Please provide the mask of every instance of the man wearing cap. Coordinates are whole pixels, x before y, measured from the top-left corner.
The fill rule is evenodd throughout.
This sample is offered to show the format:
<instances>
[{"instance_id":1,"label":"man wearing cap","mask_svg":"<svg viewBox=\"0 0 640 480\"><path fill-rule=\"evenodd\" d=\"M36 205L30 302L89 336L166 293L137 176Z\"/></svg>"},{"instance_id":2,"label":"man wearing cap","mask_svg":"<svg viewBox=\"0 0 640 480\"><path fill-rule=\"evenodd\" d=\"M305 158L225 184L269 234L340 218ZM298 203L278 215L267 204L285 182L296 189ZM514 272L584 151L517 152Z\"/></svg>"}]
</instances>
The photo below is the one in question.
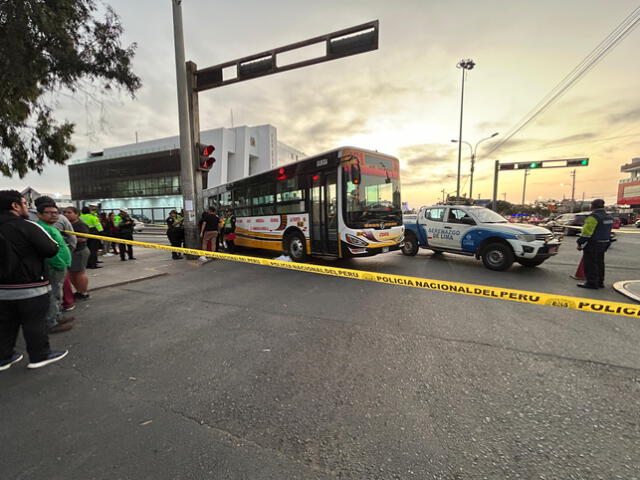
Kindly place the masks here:
<instances>
[{"instance_id":1,"label":"man wearing cap","mask_svg":"<svg viewBox=\"0 0 640 480\"><path fill-rule=\"evenodd\" d=\"M104 230L97 216L91 213L91 207L86 206L82 208L82 213L79 218L89 227L89 234L98 234ZM96 264L98 263L97 255L100 243L99 239L90 239L86 242L90 252L89 260L86 267L91 269L102 268Z\"/></svg>"},{"instance_id":2,"label":"man wearing cap","mask_svg":"<svg viewBox=\"0 0 640 480\"><path fill-rule=\"evenodd\" d=\"M583 259L586 282L576 285L581 288L593 289L604 288L604 280L605 268L604 259L605 253L611 242L611 231L613 223L613 217L608 214L605 210L605 203L603 199L594 199L591 204L592 212L585 220L580 236L577 240L577 249L583 251Z\"/></svg>"}]
</instances>

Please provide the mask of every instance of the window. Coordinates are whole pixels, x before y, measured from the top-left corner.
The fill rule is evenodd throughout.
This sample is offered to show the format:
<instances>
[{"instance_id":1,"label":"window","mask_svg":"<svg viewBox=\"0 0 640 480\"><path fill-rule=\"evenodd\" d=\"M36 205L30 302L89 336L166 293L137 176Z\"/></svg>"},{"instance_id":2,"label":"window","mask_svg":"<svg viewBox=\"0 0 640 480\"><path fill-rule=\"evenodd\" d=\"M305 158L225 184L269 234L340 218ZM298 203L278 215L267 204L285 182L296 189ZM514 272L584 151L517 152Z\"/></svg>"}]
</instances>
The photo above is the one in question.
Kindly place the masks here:
<instances>
[{"instance_id":1,"label":"window","mask_svg":"<svg viewBox=\"0 0 640 480\"><path fill-rule=\"evenodd\" d=\"M440 222L442 221L445 209L443 208L431 208L433 209L429 209L425 210L424 215L425 219L428 220Z\"/></svg>"},{"instance_id":2,"label":"window","mask_svg":"<svg viewBox=\"0 0 640 480\"><path fill-rule=\"evenodd\" d=\"M452 208L449 211L449 213L447 221L449 223L464 223L460 220L463 218L471 219L471 218L467 213L466 211L458 209Z\"/></svg>"},{"instance_id":3,"label":"window","mask_svg":"<svg viewBox=\"0 0 640 480\"><path fill-rule=\"evenodd\" d=\"M276 194L276 213L280 214L291 213L301 213L305 211L304 198L303 190L299 187L298 178L294 177L277 183Z\"/></svg>"}]
</instances>

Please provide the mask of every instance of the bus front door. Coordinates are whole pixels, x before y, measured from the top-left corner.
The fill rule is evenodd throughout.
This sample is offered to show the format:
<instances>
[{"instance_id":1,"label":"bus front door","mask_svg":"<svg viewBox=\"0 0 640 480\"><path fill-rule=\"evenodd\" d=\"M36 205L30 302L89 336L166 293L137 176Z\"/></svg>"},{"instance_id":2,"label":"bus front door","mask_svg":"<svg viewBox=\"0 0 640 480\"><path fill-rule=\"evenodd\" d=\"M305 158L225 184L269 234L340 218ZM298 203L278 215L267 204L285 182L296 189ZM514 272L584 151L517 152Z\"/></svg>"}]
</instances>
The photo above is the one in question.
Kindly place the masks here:
<instances>
[{"instance_id":1,"label":"bus front door","mask_svg":"<svg viewBox=\"0 0 640 480\"><path fill-rule=\"evenodd\" d=\"M311 204L310 212L311 218L311 245L312 253L328 255L338 255L338 238L337 195L336 172L313 174L311 178L310 198Z\"/></svg>"}]
</instances>

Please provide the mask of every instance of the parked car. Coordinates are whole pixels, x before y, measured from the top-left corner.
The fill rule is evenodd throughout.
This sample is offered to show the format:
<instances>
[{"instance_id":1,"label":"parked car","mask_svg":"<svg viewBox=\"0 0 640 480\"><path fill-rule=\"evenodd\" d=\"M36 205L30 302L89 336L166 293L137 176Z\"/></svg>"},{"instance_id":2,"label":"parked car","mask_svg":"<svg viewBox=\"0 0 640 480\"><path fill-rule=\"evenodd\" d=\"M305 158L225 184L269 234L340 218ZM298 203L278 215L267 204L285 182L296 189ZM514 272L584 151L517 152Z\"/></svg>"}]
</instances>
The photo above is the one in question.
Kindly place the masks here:
<instances>
[{"instance_id":1,"label":"parked car","mask_svg":"<svg viewBox=\"0 0 640 480\"><path fill-rule=\"evenodd\" d=\"M132 218L134 221L134 232L136 233L140 233L144 230L145 226L144 223L137 219L133 217Z\"/></svg>"},{"instance_id":2,"label":"parked car","mask_svg":"<svg viewBox=\"0 0 640 480\"><path fill-rule=\"evenodd\" d=\"M562 233L567 236L579 235L582 225L583 227L585 220L590 214L589 212L583 212L581 213L568 213L560 215L544 223L541 223L540 226L547 228L553 232L558 233Z\"/></svg>"},{"instance_id":3,"label":"parked car","mask_svg":"<svg viewBox=\"0 0 640 480\"><path fill-rule=\"evenodd\" d=\"M435 254L445 252L473 256L482 260L486 268L499 271L506 270L516 261L524 266L533 267L540 265L548 258L558 253L560 241L546 228L523 223L510 223L507 219L487 208L462 205L438 205L420 208L416 221L404 221L405 235L402 253L409 256L415 256L420 248L431 249Z\"/></svg>"},{"instance_id":4,"label":"parked car","mask_svg":"<svg viewBox=\"0 0 640 480\"><path fill-rule=\"evenodd\" d=\"M640 219L639 219L635 221L635 224L636 228L640 228Z\"/></svg>"}]
</instances>

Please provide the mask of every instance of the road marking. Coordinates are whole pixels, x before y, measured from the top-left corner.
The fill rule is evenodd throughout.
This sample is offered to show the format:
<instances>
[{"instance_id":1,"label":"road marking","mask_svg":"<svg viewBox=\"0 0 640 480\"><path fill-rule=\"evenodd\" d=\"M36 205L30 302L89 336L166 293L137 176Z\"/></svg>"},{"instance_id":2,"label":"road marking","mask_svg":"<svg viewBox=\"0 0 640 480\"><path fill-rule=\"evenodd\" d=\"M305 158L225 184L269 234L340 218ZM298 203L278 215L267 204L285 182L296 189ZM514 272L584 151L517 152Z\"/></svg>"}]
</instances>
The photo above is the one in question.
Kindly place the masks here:
<instances>
[{"instance_id":1,"label":"road marking","mask_svg":"<svg viewBox=\"0 0 640 480\"><path fill-rule=\"evenodd\" d=\"M251 264L324 275L375 282L384 284L475 296L538 305L542 305L575 310L640 318L640 305L604 301L593 299L520 290L415 277L324 266L319 266L239 255L162 245L131 240L116 239L117 243L123 243L142 247ZM96 235L65 231L67 233L79 236L110 241L114 241L114 237L107 237Z\"/></svg>"}]
</instances>

